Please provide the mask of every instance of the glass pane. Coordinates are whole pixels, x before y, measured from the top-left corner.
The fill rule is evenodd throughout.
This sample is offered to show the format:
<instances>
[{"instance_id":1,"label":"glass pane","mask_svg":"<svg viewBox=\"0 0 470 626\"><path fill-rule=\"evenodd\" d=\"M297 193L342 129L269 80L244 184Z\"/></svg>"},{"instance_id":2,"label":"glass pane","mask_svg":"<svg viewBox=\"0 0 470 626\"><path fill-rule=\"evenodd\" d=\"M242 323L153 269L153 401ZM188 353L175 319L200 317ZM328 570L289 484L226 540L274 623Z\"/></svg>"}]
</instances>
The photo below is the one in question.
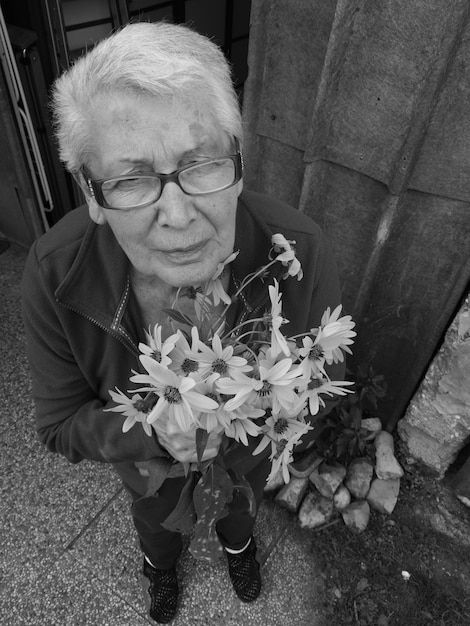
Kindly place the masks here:
<instances>
[{"instance_id":1,"label":"glass pane","mask_svg":"<svg viewBox=\"0 0 470 626\"><path fill-rule=\"evenodd\" d=\"M162 4L163 5L169 5L163 8L168 8L168 12L171 13L171 8L172 2L168 0L159 2L155 0L128 0L127 4L129 12L144 9L157 9L162 8Z\"/></svg>"},{"instance_id":2,"label":"glass pane","mask_svg":"<svg viewBox=\"0 0 470 626\"><path fill-rule=\"evenodd\" d=\"M159 8L161 9L145 10L141 10L134 12L129 11L129 17L135 21L144 21L157 22L165 19L168 21L172 21L172 13L171 8Z\"/></svg>"},{"instance_id":3,"label":"glass pane","mask_svg":"<svg viewBox=\"0 0 470 626\"><path fill-rule=\"evenodd\" d=\"M225 32L225 0L186 0L186 19L187 23L193 26L197 31L214 39L217 44L222 47L224 46Z\"/></svg>"},{"instance_id":4,"label":"glass pane","mask_svg":"<svg viewBox=\"0 0 470 626\"><path fill-rule=\"evenodd\" d=\"M71 58L74 58L82 53L85 47L91 47L100 40L110 34L112 29L111 23L88 27L67 32L67 40Z\"/></svg>"},{"instance_id":5,"label":"glass pane","mask_svg":"<svg viewBox=\"0 0 470 626\"><path fill-rule=\"evenodd\" d=\"M64 23L66 28L73 25L106 19L111 20L111 17L108 0L63 0L61 4Z\"/></svg>"}]
</instances>

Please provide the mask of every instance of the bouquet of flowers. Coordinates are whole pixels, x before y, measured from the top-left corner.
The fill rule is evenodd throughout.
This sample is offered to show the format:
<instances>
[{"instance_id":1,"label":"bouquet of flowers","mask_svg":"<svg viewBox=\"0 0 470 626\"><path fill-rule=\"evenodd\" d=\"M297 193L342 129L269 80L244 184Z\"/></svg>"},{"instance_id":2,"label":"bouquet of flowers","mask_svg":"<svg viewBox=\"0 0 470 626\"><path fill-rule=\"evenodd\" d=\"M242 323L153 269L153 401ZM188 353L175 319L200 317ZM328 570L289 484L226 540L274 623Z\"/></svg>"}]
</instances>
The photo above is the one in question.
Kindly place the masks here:
<instances>
[{"instance_id":1,"label":"bouquet of flowers","mask_svg":"<svg viewBox=\"0 0 470 626\"><path fill-rule=\"evenodd\" d=\"M350 316L341 316L341 306L324 312L319 327L291 337L284 336L281 329L287 321L282 315L282 296L277 278L268 286L270 309L259 318L245 320L232 328L226 328L225 315L233 301L242 295L248 284L258 278L265 279L272 265L282 263L281 279L302 279L301 265L295 255L294 243L275 233L267 264L245 278L231 297L225 291L221 277L238 253L233 253L221 264L210 281L190 294L194 301L195 320L179 309L180 298L184 295L180 290L171 308L164 310L172 321L175 332L164 339L160 324L146 332L147 343L139 343L140 361L146 373L133 372L129 380L140 385L130 397L118 389L109 393L117 405L108 410L123 413L126 417L123 427L124 433L138 424L151 437L160 420L165 419L171 432L193 434L197 463L180 463L166 457L140 464L149 474L148 495L155 495L165 478L186 475L187 481L176 508L163 524L167 529L194 534L189 548L195 557L211 560L219 554L220 546L215 529L216 522L227 514L227 507L236 489L246 495L254 516L255 503L249 483L235 471L225 466L224 458L235 442L247 446L251 437L260 439L252 455L268 450L272 468L268 481L280 472L286 484L290 480L289 465L293 459L293 450L305 433L312 429L312 419L325 404L323 396L346 395L350 381L331 381L324 366L343 360L355 335L353 322ZM211 434L223 435L217 456L205 460L204 453Z\"/></svg>"}]
</instances>

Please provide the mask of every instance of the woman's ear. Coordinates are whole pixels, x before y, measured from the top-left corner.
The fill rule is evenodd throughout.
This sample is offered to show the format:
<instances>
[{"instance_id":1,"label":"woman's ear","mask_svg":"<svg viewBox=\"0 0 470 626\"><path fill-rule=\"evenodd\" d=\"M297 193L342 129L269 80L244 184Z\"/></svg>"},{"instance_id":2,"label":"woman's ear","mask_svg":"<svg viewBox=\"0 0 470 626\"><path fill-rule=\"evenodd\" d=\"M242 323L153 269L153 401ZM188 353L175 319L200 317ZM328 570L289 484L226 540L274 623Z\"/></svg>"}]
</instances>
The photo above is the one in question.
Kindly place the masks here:
<instances>
[{"instance_id":1,"label":"woman's ear","mask_svg":"<svg viewBox=\"0 0 470 626\"><path fill-rule=\"evenodd\" d=\"M105 224L107 220L104 212L102 208L97 203L93 196L83 175L81 172L78 172L73 174L74 179L81 189L85 197L88 207L90 217L93 221L99 225Z\"/></svg>"},{"instance_id":2,"label":"woman's ear","mask_svg":"<svg viewBox=\"0 0 470 626\"><path fill-rule=\"evenodd\" d=\"M89 213L90 217L96 224L101 225L105 224L107 221L105 214L102 207L97 204L94 198L90 195L87 199Z\"/></svg>"}]
</instances>

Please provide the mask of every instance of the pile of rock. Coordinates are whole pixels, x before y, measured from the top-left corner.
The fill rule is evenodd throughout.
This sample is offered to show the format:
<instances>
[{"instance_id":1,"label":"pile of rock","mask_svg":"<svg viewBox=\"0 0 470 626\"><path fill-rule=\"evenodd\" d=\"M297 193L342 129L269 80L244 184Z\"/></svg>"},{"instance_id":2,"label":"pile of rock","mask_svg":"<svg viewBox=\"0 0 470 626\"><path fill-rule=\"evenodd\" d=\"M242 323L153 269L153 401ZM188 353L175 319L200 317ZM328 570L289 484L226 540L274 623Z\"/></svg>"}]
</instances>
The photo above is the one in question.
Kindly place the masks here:
<instances>
[{"instance_id":1,"label":"pile of rock","mask_svg":"<svg viewBox=\"0 0 470 626\"><path fill-rule=\"evenodd\" d=\"M404 473L394 454L394 442L392 434L381 430L380 420L363 420L362 427L373 433L375 448L375 463L366 458L356 458L346 467L338 463L328 463L313 452L303 458L301 462L290 466L291 479L289 483L284 485L282 477L277 478L266 486L267 491L278 491L275 499L279 504L292 512L297 513L301 527L312 529L326 525L336 517L341 516L347 526L358 532L362 532L368 525L371 508L381 513L391 514L397 502L400 486L400 479Z\"/></svg>"}]
</instances>

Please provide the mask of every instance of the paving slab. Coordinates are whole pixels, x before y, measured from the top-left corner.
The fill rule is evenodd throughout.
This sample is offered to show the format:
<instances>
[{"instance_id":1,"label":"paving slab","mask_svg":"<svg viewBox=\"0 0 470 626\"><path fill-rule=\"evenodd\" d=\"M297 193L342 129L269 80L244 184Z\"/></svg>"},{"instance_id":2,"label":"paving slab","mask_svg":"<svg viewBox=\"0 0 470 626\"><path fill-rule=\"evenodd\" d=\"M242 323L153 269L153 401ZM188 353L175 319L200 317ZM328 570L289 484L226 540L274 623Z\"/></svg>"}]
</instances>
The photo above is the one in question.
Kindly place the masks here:
<instances>
[{"instance_id":1,"label":"paving slab","mask_svg":"<svg viewBox=\"0 0 470 626\"><path fill-rule=\"evenodd\" d=\"M142 558L137 544L129 510L130 500L128 495L123 491L107 506L86 530L69 546L69 551L80 564L89 568L98 579L104 582L119 596L137 611L143 610L139 575ZM178 571L181 589L179 610L176 618L172 624L179 626L224 624L236 611L240 602L235 596L228 575L226 563L224 557L214 564L195 561L187 550L187 540L178 567ZM262 504L257 520L255 533L261 561L266 560L291 521L288 514L273 503L267 501Z\"/></svg>"},{"instance_id":2,"label":"paving slab","mask_svg":"<svg viewBox=\"0 0 470 626\"><path fill-rule=\"evenodd\" d=\"M119 486L119 481L111 472L109 468L87 462L75 467L59 456L48 453L36 439L29 420L15 422L0 438L0 517L2 521L2 531L0 535L0 608L6 600L14 596L18 598L18 606L21 610L22 598L53 565L71 541L90 524Z\"/></svg>"},{"instance_id":3,"label":"paving slab","mask_svg":"<svg viewBox=\"0 0 470 626\"><path fill-rule=\"evenodd\" d=\"M0 623L5 626L148 626L149 622L143 615L138 613L87 568L77 562L70 553L64 553L36 582L33 586L22 587L23 594L18 605L16 596L7 599L0 611Z\"/></svg>"},{"instance_id":4,"label":"paving slab","mask_svg":"<svg viewBox=\"0 0 470 626\"><path fill-rule=\"evenodd\" d=\"M0 360L0 397L2 401L0 405L0 433L6 430L15 421L29 412L32 406L31 393L31 384L26 356L25 343L20 304L20 284L23 268L27 253L25 249L13 245L0 255L0 342L2 358Z\"/></svg>"},{"instance_id":5,"label":"paving slab","mask_svg":"<svg viewBox=\"0 0 470 626\"><path fill-rule=\"evenodd\" d=\"M309 550L312 536L298 527L293 518L291 522L269 556L262 570L263 580L262 593L256 602L251 605L239 604L233 612L231 619L225 622L225 626L337 626L324 623L320 610L322 589L322 581L318 566Z\"/></svg>"}]
</instances>

